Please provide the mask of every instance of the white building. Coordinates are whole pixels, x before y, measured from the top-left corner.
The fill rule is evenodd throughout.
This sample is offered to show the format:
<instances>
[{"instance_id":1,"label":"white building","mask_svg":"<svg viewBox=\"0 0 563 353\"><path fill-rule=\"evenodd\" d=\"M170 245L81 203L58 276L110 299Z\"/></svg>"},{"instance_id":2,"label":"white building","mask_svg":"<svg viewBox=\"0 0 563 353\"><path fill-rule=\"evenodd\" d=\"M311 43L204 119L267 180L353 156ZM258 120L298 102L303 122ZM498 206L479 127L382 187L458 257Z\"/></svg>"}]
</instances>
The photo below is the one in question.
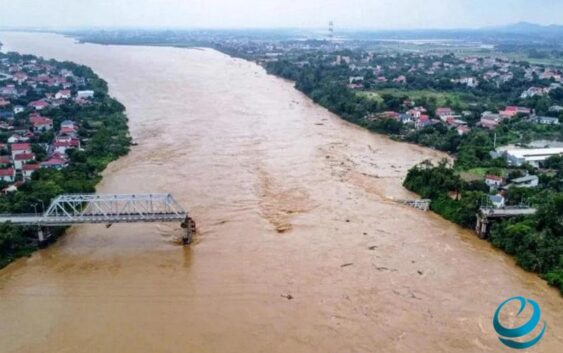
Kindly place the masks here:
<instances>
[{"instance_id":1,"label":"white building","mask_svg":"<svg viewBox=\"0 0 563 353\"><path fill-rule=\"evenodd\" d=\"M559 125L560 123L558 118L542 116L533 116L530 120L540 124L547 125Z\"/></svg>"},{"instance_id":2,"label":"white building","mask_svg":"<svg viewBox=\"0 0 563 353\"><path fill-rule=\"evenodd\" d=\"M563 155L563 147L558 147L556 148L547 148L525 149L507 149L504 153L506 159L509 165L514 166L520 166L525 163L529 163L534 166L538 166L538 163L544 161L549 158L553 156L559 155Z\"/></svg>"},{"instance_id":3,"label":"white building","mask_svg":"<svg viewBox=\"0 0 563 353\"><path fill-rule=\"evenodd\" d=\"M82 99L89 98L93 98L94 96L94 91L92 90L82 90L77 92L77 97L80 98L84 98Z\"/></svg>"},{"instance_id":4,"label":"white building","mask_svg":"<svg viewBox=\"0 0 563 353\"><path fill-rule=\"evenodd\" d=\"M24 112L25 110L25 108L19 105L18 105L13 108L13 110L14 114L18 114Z\"/></svg>"},{"instance_id":5,"label":"white building","mask_svg":"<svg viewBox=\"0 0 563 353\"><path fill-rule=\"evenodd\" d=\"M517 187L528 188L535 187L539 185L539 177L535 175L526 175L526 176L518 178L511 180L511 186Z\"/></svg>"},{"instance_id":6,"label":"white building","mask_svg":"<svg viewBox=\"0 0 563 353\"><path fill-rule=\"evenodd\" d=\"M477 87L479 83L477 79L474 77L466 77L461 79L460 78L460 83L472 88L473 88Z\"/></svg>"},{"instance_id":7,"label":"white building","mask_svg":"<svg viewBox=\"0 0 563 353\"><path fill-rule=\"evenodd\" d=\"M495 208L501 208L505 207L505 199L502 195L498 194L499 195L489 195L489 199L492 204Z\"/></svg>"},{"instance_id":8,"label":"white building","mask_svg":"<svg viewBox=\"0 0 563 353\"><path fill-rule=\"evenodd\" d=\"M504 178L494 175L486 175L485 177L485 181L486 185L492 188L497 188L501 187L504 183Z\"/></svg>"}]
</instances>

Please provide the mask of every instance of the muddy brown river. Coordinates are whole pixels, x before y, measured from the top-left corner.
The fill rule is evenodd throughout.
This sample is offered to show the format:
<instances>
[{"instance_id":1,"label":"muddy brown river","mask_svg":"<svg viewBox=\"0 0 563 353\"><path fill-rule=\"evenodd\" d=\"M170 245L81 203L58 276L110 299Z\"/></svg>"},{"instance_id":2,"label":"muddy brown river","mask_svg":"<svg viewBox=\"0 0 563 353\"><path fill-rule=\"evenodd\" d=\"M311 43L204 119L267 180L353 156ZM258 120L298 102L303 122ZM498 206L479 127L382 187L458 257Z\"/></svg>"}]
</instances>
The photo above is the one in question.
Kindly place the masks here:
<instances>
[{"instance_id":1,"label":"muddy brown river","mask_svg":"<svg viewBox=\"0 0 563 353\"><path fill-rule=\"evenodd\" d=\"M559 293L536 276L519 269L511 258L465 231L431 213L426 213L395 203L392 199L414 197L400 186L409 167L422 160L443 158L439 153L412 145L397 143L347 123L313 103L293 88L292 83L268 75L257 65L210 50L77 44L71 39L49 34L0 33L5 49L89 65L109 83L111 93L127 107L131 132L139 145L106 170L98 192L171 192L198 222L199 232L191 248L177 245L182 230L175 224L152 225L76 226L55 245L0 270L0 352L430 352L508 352L498 340L491 323L494 310L503 299L520 294L538 300L548 327L544 338L531 352L563 352L563 301Z\"/></svg>"}]
</instances>

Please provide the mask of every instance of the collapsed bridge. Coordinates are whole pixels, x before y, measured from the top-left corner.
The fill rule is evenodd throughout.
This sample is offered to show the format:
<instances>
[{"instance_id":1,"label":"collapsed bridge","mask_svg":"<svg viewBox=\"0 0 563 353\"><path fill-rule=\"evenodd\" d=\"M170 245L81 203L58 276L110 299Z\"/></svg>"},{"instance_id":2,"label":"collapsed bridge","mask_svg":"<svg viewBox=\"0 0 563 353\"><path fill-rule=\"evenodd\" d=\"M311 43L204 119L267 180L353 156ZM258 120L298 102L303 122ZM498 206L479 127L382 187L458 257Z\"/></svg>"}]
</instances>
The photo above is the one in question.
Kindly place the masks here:
<instances>
[{"instance_id":1,"label":"collapsed bridge","mask_svg":"<svg viewBox=\"0 0 563 353\"><path fill-rule=\"evenodd\" d=\"M40 242L45 241L48 233L48 227L63 226L78 224L93 224L100 223L110 225L116 223L161 222L180 222L183 228L187 230L182 239L185 244L190 244L195 232L195 222L189 217L187 212L183 209L170 193L144 193L142 194L66 194L56 197L42 214L0 214L0 223L10 222L15 225L28 226L36 226L38 230L38 237Z\"/></svg>"}]
</instances>

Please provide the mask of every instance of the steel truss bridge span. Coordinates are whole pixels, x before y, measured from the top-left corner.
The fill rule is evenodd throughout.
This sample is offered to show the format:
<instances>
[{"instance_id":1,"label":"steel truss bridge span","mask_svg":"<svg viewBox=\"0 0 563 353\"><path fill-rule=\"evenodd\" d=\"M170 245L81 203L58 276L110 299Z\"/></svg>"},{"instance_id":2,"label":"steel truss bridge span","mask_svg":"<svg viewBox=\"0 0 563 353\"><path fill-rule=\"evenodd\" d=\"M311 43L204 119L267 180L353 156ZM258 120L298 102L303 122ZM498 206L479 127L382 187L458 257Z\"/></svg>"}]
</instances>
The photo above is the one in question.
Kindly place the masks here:
<instances>
[{"instance_id":1,"label":"steel truss bridge span","mask_svg":"<svg viewBox=\"0 0 563 353\"><path fill-rule=\"evenodd\" d=\"M191 242L192 233L195 229L195 225L187 213L169 193L149 193L147 194L67 194L56 197L43 214L0 214L0 223L9 222L16 225L44 227L63 226L78 224L85 224L100 223L110 225L116 223L161 222L179 222L189 231L184 240L185 244Z\"/></svg>"}]
</instances>

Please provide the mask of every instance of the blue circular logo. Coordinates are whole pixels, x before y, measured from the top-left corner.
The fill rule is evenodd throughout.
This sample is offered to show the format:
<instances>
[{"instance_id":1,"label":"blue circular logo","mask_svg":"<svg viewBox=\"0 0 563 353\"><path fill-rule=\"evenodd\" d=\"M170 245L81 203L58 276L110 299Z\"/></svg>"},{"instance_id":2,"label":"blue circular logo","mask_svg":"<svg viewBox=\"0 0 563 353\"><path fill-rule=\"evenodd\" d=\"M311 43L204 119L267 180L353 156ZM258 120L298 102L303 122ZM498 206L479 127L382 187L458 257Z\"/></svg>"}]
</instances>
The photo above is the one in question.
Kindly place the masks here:
<instances>
[{"instance_id":1,"label":"blue circular logo","mask_svg":"<svg viewBox=\"0 0 563 353\"><path fill-rule=\"evenodd\" d=\"M513 338L521 338L531 333L536 328L539 323L541 315L541 311L539 305L534 300L525 298L520 296L516 296L506 300L499 305L495 312L493 320L493 325L495 330L499 336L499 340L505 345L514 349L524 349L532 347L540 341L544 334L547 326L544 320L542 330L536 337L528 341L522 342L513 340ZM520 304L520 308L516 316L519 316L525 308L528 303L533 307L533 313L531 317L526 323L521 326L513 328L505 328L499 321L499 315L503 307L508 303L514 301L518 301Z\"/></svg>"}]
</instances>

